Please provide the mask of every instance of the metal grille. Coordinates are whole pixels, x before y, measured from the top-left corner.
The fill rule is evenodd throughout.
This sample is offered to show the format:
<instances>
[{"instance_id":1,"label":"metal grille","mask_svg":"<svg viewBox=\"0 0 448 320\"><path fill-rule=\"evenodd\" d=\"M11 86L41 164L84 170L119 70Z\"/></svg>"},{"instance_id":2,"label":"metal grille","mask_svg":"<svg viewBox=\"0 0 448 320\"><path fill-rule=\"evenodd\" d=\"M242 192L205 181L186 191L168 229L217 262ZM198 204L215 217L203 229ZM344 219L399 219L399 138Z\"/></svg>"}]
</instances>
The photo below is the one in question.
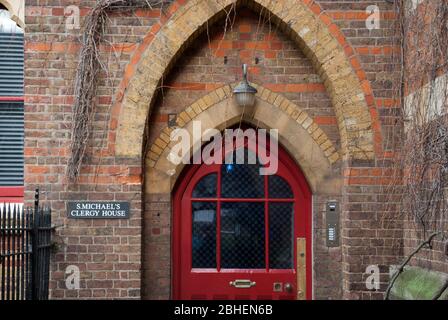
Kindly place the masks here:
<instances>
[{"instance_id":1,"label":"metal grille","mask_svg":"<svg viewBox=\"0 0 448 320\"><path fill-rule=\"evenodd\" d=\"M221 210L221 267L235 269L260 269L265 268L265 220L264 203L243 202L235 203L223 203Z\"/></svg>"},{"instance_id":2,"label":"metal grille","mask_svg":"<svg viewBox=\"0 0 448 320\"><path fill-rule=\"evenodd\" d=\"M194 188L192 196L195 198L212 198L216 197L217 193L216 191L217 189L217 175L218 174L214 173L206 176L201 179Z\"/></svg>"},{"instance_id":3,"label":"metal grille","mask_svg":"<svg viewBox=\"0 0 448 320\"><path fill-rule=\"evenodd\" d=\"M293 193L288 183L281 177L276 175L274 176L269 176L269 197L272 198L293 198Z\"/></svg>"},{"instance_id":4,"label":"metal grille","mask_svg":"<svg viewBox=\"0 0 448 320\"><path fill-rule=\"evenodd\" d=\"M192 207L193 215L192 236L192 268L216 268L216 203L193 202Z\"/></svg>"},{"instance_id":5,"label":"metal grille","mask_svg":"<svg viewBox=\"0 0 448 320\"><path fill-rule=\"evenodd\" d=\"M252 152L246 149L244 153L245 160L236 158L241 154L237 152L233 152L233 159L232 163L223 164L221 167L222 181L222 197L227 198L260 198L264 197L264 176L260 174L259 170L262 164L258 163L253 164L249 164L250 154L255 157Z\"/></svg>"},{"instance_id":6,"label":"metal grille","mask_svg":"<svg viewBox=\"0 0 448 320\"><path fill-rule=\"evenodd\" d=\"M261 165L256 158L256 154L246 148L242 148L237 152L226 154L226 163L221 166L219 172L212 173L202 177L196 185L192 193L192 268L245 269L294 269L294 194L290 185L285 178L276 175L267 177L260 174L259 170ZM265 187L269 196L265 199ZM216 185L221 182L220 188Z\"/></svg>"},{"instance_id":7,"label":"metal grille","mask_svg":"<svg viewBox=\"0 0 448 320\"><path fill-rule=\"evenodd\" d=\"M23 96L24 92L24 39L24 35L19 33L0 33L0 96Z\"/></svg>"},{"instance_id":8,"label":"metal grille","mask_svg":"<svg viewBox=\"0 0 448 320\"><path fill-rule=\"evenodd\" d=\"M293 203L269 203L269 267L272 269L289 269L293 268L293 257L294 225Z\"/></svg>"},{"instance_id":9,"label":"metal grille","mask_svg":"<svg viewBox=\"0 0 448 320\"><path fill-rule=\"evenodd\" d=\"M24 111L23 102L0 102L0 186L22 186L24 177L23 168L24 162L24 158L23 154L24 150Z\"/></svg>"}]
</instances>

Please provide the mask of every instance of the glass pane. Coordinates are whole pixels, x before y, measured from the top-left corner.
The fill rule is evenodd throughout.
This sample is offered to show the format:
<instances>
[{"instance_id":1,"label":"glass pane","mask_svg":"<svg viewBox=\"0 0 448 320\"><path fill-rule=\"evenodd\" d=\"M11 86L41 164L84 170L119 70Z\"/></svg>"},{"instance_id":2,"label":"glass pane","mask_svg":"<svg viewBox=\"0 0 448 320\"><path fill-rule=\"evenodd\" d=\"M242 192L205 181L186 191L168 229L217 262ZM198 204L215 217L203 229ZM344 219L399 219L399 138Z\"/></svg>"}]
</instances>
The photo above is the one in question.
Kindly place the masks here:
<instances>
[{"instance_id":1,"label":"glass pane","mask_svg":"<svg viewBox=\"0 0 448 320\"><path fill-rule=\"evenodd\" d=\"M221 208L221 268L227 268L244 269L248 268L253 269L260 269L265 268L265 238L264 203L222 203Z\"/></svg>"},{"instance_id":2,"label":"glass pane","mask_svg":"<svg viewBox=\"0 0 448 320\"><path fill-rule=\"evenodd\" d=\"M293 246L294 236L294 214L293 203L269 203L269 265L270 269L289 269L293 268L293 252L294 244Z\"/></svg>"},{"instance_id":3,"label":"glass pane","mask_svg":"<svg viewBox=\"0 0 448 320\"><path fill-rule=\"evenodd\" d=\"M253 164L249 164L249 159L256 159L256 154L246 149L245 152L233 152L233 159L232 164L224 164L221 166L222 178L222 197L227 198L260 198L264 197L264 176L260 175L259 168L260 170L261 164L257 161L252 161ZM242 158L241 154L244 154L244 159Z\"/></svg>"},{"instance_id":4,"label":"glass pane","mask_svg":"<svg viewBox=\"0 0 448 320\"><path fill-rule=\"evenodd\" d=\"M216 268L216 203L208 202L192 202L192 209L192 268Z\"/></svg>"},{"instance_id":5,"label":"glass pane","mask_svg":"<svg viewBox=\"0 0 448 320\"><path fill-rule=\"evenodd\" d=\"M192 197L197 198L213 198L217 196L216 190L217 188L217 175L218 174L214 173L208 175L204 177L198 182L193 191Z\"/></svg>"},{"instance_id":6,"label":"glass pane","mask_svg":"<svg viewBox=\"0 0 448 320\"><path fill-rule=\"evenodd\" d=\"M269 197L272 198L293 198L293 193L288 182L281 177L276 175L274 176L269 176Z\"/></svg>"}]
</instances>

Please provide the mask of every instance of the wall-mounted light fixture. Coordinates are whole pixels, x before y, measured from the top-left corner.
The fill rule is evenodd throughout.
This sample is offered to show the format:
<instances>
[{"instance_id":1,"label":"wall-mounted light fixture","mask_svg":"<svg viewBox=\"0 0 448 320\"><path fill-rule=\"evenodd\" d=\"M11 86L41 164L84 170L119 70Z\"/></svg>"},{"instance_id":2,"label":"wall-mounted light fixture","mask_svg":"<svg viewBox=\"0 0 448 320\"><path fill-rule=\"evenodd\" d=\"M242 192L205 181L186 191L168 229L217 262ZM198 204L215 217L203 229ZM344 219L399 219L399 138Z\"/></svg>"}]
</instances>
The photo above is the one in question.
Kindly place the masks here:
<instances>
[{"instance_id":1,"label":"wall-mounted light fixture","mask_svg":"<svg viewBox=\"0 0 448 320\"><path fill-rule=\"evenodd\" d=\"M247 80L247 64L243 64L243 80L235 87L233 91L236 102L240 107L252 107L255 103L255 95L257 91L254 87L249 84Z\"/></svg>"},{"instance_id":2,"label":"wall-mounted light fixture","mask_svg":"<svg viewBox=\"0 0 448 320\"><path fill-rule=\"evenodd\" d=\"M171 128L176 127L177 125L177 114L173 113L169 113L171 114L168 114L168 127Z\"/></svg>"}]
</instances>

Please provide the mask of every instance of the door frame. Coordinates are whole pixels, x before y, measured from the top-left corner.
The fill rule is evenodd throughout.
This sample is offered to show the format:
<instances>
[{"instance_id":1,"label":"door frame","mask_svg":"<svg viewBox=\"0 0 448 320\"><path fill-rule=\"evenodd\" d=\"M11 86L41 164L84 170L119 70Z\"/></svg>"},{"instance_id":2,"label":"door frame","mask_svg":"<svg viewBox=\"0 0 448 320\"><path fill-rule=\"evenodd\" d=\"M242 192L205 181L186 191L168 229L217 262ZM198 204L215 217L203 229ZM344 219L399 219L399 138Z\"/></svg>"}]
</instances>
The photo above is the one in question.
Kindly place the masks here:
<instances>
[{"instance_id":1,"label":"door frame","mask_svg":"<svg viewBox=\"0 0 448 320\"><path fill-rule=\"evenodd\" d=\"M181 228L182 198L191 179L203 164L190 164L185 166L178 178L172 193L172 208L171 259L171 299L177 299L180 293L180 287L181 269L180 265L181 261L179 252L181 247ZM310 300L314 297L313 286L313 247L313 226L312 203L312 192L307 180L300 167L283 147L279 143L278 150L278 156L279 162L282 162L293 175L299 186L305 200L306 222L305 220L306 250L306 300ZM294 246L296 246L296 239L294 239ZM297 265L295 270L297 273Z\"/></svg>"}]
</instances>

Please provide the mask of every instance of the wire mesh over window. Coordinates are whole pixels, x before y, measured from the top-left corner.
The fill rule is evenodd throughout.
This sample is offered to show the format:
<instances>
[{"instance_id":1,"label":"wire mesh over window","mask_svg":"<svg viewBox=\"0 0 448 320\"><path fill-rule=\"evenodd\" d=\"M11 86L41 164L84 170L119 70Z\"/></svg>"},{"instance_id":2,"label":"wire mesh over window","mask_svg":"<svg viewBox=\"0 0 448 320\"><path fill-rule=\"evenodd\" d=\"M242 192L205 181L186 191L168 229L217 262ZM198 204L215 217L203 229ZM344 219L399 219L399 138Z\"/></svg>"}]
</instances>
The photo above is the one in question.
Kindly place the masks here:
<instances>
[{"instance_id":1,"label":"wire mesh over window","mask_svg":"<svg viewBox=\"0 0 448 320\"><path fill-rule=\"evenodd\" d=\"M195 198L215 198L217 195L217 175L218 174L214 173L206 176L201 179L194 188L192 196Z\"/></svg>"},{"instance_id":2,"label":"wire mesh over window","mask_svg":"<svg viewBox=\"0 0 448 320\"><path fill-rule=\"evenodd\" d=\"M216 203L210 202L193 202L192 207L192 268L216 268Z\"/></svg>"},{"instance_id":3,"label":"wire mesh over window","mask_svg":"<svg viewBox=\"0 0 448 320\"><path fill-rule=\"evenodd\" d=\"M265 238L264 203L242 202L234 203L222 203L221 214L221 267L233 269L260 269L265 268Z\"/></svg>"},{"instance_id":4,"label":"wire mesh over window","mask_svg":"<svg viewBox=\"0 0 448 320\"><path fill-rule=\"evenodd\" d=\"M269 176L269 197L272 198L293 198L293 193L287 181L285 181L282 177L275 175L273 176Z\"/></svg>"},{"instance_id":5,"label":"wire mesh over window","mask_svg":"<svg viewBox=\"0 0 448 320\"><path fill-rule=\"evenodd\" d=\"M293 203L269 203L269 267L272 269L289 269L293 268L293 257L294 225L294 214Z\"/></svg>"},{"instance_id":6,"label":"wire mesh over window","mask_svg":"<svg viewBox=\"0 0 448 320\"><path fill-rule=\"evenodd\" d=\"M227 154L225 163L221 165L218 171L203 176L195 186L192 192L192 268L242 269L294 269L294 207L295 201L293 191L287 179L279 175L265 176L260 174L261 165L256 154L246 148Z\"/></svg>"},{"instance_id":7,"label":"wire mesh over window","mask_svg":"<svg viewBox=\"0 0 448 320\"><path fill-rule=\"evenodd\" d=\"M257 160L251 161L249 160L256 159L256 155L251 151L245 148L243 152L237 152L242 150L237 150L230 155L232 162L227 158L226 163L221 166L222 182L222 197L227 198L260 198L264 197L264 176L260 174L261 165Z\"/></svg>"}]
</instances>

